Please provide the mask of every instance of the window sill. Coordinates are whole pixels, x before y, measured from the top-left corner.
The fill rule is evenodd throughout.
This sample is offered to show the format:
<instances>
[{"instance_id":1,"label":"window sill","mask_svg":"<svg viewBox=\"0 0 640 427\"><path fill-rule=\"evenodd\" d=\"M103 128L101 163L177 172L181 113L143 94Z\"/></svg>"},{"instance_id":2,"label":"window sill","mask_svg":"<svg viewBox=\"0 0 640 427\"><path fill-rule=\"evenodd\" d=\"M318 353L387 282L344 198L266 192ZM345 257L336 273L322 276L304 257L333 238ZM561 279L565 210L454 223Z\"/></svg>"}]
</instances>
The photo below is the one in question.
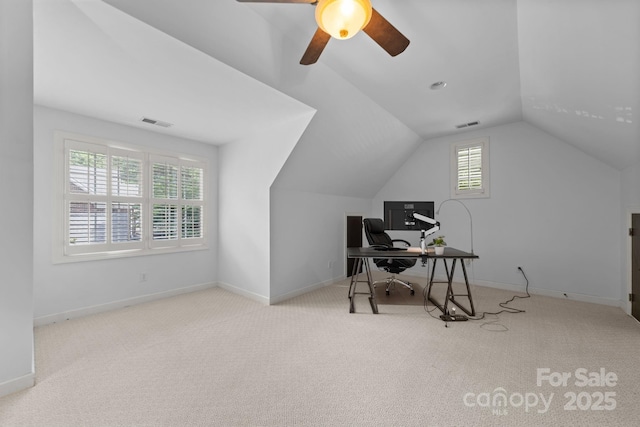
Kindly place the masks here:
<instances>
[{"instance_id":1,"label":"window sill","mask_svg":"<svg viewBox=\"0 0 640 427\"><path fill-rule=\"evenodd\" d=\"M196 251L209 250L208 244L195 244L193 245L186 245L178 247L170 247L124 250L67 255L61 254L54 254L53 264L60 264L81 262L90 261L97 261L137 257L144 256L179 253Z\"/></svg>"},{"instance_id":2,"label":"window sill","mask_svg":"<svg viewBox=\"0 0 640 427\"><path fill-rule=\"evenodd\" d=\"M490 198L490 194L488 192L484 192L482 193L457 193L451 194L450 198L455 199L467 199Z\"/></svg>"}]
</instances>

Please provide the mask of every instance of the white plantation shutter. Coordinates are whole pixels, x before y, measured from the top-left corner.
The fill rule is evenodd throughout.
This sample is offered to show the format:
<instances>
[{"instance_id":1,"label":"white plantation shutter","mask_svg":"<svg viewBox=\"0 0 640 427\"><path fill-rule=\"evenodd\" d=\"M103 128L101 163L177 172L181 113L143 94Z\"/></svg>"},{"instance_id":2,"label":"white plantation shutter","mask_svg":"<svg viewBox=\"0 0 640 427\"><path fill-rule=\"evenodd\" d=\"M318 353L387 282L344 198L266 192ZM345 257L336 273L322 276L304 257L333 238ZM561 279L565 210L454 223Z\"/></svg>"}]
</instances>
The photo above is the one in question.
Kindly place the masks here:
<instances>
[{"instance_id":1,"label":"white plantation shutter","mask_svg":"<svg viewBox=\"0 0 640 427\"><path fill-rule=\"evenodd\" d=\"M202 206L198 205L182 205L182 226L181 233L183 239L194 239L201 238L203 232L202 228L203 210Z\"/></svg>"},{"instance_id":2,"label":"white plantation shutter","mask_svg":"<svg viewBox=\"0 0 640 427\"><path fill-rule=\"evenodd\" d=\"M204 236L203 212L204 208L204 173L205 169L203 164L189 160L156 156L151 156L152 182L152 213L151 218L152 226L151 247L164 247L178 245L188 245L199 244Z\"/></svg>"},{"instance_id":3,"label":"white plantation shutter","mask_svg":"<svg viewBox=\"0 0 640 427\"><path fill-rule=\"evenodd\" d=\"M451 198L470 197L489 197L489 181L488 156L489 142L487 138L481 138L481 139L452 144L451 157L452 164L451 193Z\"/></svg>"},{"instance_id":4,"label":"white plantation shutter","mask_svg":"<svg viewBox=\"0 0 640 427\"><path fill-rule=\"evenodd\" d=\"M69 223L68 221L69 237L69 244L75 245L106 244L106 230L107 218L106 203L102 202L90 202L70 201L68 205Z\"/></svg>"},{"instance_id":5,"label":"white plantation shutter","mask_svg":"<svg viewBox=\"0 0 640 427\"><path fill-rule=\"evenodd\" d=\"M106 196L108 183L107 176L107 171L108 157L106 148L97 145L84 143L77 141L69 140L67 143L67 162L66 167L68 179L66 180L67 190L66 192L72 194L98 196Z\"/></svg>"},{"instance_id":6,"label":"white plantation shutter","mask_svg":"<svg viewBox=\"0 0 640 427\"><path fill-rule=\"evenodd\" d=\"M204 171L203 167L196 165L183 165L181 169L181 183L183 204L182 209L182 222L181 235L183 239L195 239L203 237L203 181Z\"/></svg>"},{"instance_id":7,"label":"white plantation shutter","mask_svg":"<svg viewBox=\"0 0 640 427\"><path fill-rule=\"evenodd\" d=\"M56 232L62 245L54 251L57 261L70 261L64 257L79 255L91 255L90 260L114 256L124 256L180 250L193 246L206 245L206 231L204 227L206 162L169 155L157 155L120 143L111 143L88 137L84 140L80 136L57 132L56 141L60 149L57 160L65 166L58 169L63 186L58 204L64 219L64 231Z\"/></svg>"},{"instance_id":8,"label":"white plantation shutter","mask_svg":"<svg viewBox=\"0 0 640 427\"><path fill-rule=\"evenodd\" d=\"M139 157L134 157L128 153L124 155L115 155L111 156L111 192L114 196L137 197L141 197L143 193L143 158Z\"/></svg>"},{"instance_id":9,"label":"white plantation shutter","mask_svg":"<svg viewBox=\"0 0 640 427\"><path fill-rule=\"evenodd\" d=\"M203 196L203 170L201 167L189 166L186 165L181 167L182 198L190 200L202 200Z\"/></svg>"},{"instance_id":10,"label":"white plantation shutter","mask_svg":"<svg viewBox=\"0 0 640 427\"><path fill-rule=\"evenodd\" d=\"M152 156L151 159L152 181L152 209L151 218L152 228L151 243L152 247L173 246L178 245L178 241L179 237L178 232L179 225L178 218L178 211L179 207L177 203L178 199L179 175L179 160L175 158Z\"/></svg>"},{"instance_id":11,"label":"white plantation shutter","mask_svg":"<svg viewBox=\"0 0 640 427\"><path fill-rule=\"evenodd\" d=\"M67 140L65 144L66 161L65 198L64 204L65 214L65 242L67 254L72 254L103 250L107 247L108 225L108 152L105 147L95 144L90 144L74 140Z\"/></svg>"},{"instance_id":12,"label":"white plantation shutter","mask_svg":"<svg viewBox=\"0 0 640 427\"><path fill-rule=\"evenodd\" d=\"M457 181L458 190L482 190L482 146L470 146L472 147L457 148L458 177Z\"/></svg>"},{"instance_id":13,"label":"white plantation shutter","mask_svg":"<svg viewBox=\"0 0 640 427\"><path fill-rule=\"evenodd\" d=\"M178 237L178 218L177 214L178 210L178 206L170 203L154 203L152 216L153 232L152 240L157 241L177 241Z\"/></svg>"},{"instance_id":14,"label":"white plantation shutter","mask_svg":"<svg viewBox=\"0 0 640 427\"><path fill-rule=\"evenodd\" d=\"M111 242L115 243L134 242L141 242L143 235L142 224L143 212L141 203L127 203L115 202L111 204Z\"/></svg>"},{"instance_id":15,"label":"white plantation shutter","mask_svg":"<svg viewBox=\"0 0 640 427\"><path fill-rule=\"evenodd\" d=\"M154 158L152 165L152 169L153 175L152 180L153 194L153 198L174 200L178 198L178 159L168 159Z\"/></svg>"},{"instance_id":16,"label":"white plantation shutter","mask_svg":"<svg viewBox=\"0 0 640 427\"><path fill-rule=\"evenodd\" d=\"M143 237L144 213L143 203L144 189L144 154L142 153L111 148L109 169L111 179L110 196L110 241L112 248L131 249L144 247Z\"/></svg>"}]
</instances>

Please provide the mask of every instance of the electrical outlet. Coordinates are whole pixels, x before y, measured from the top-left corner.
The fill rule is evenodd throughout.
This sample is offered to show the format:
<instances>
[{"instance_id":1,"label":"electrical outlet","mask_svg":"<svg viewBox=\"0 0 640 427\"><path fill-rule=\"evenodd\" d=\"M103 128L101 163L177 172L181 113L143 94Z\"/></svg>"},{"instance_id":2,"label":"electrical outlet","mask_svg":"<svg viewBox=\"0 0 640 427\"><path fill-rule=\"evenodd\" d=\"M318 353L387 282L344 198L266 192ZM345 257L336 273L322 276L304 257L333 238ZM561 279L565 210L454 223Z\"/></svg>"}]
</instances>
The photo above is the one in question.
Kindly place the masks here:
<instances>
[{"instance_id":1,"label":"electrical outlet","mask_svg":"<svg viewBox=\"0 0 640 427\"><path fill-rule=\"evenodd\" d=\"M333 260L329 260L327 266L328 269L332 269L334 264L334 261Z\"/></svg>"},{"instance_id":2,"label":"electrical outlet","mask_svg":"<svg viewBox=\"0 0 640 427\"><path fill-rule=\"evenodd\" d=\"M146 282L147 280L147 274L145 272L141 272L143 273L140 273L139 277L139 281L142 282Z\"/></svg>"}]
</instances>

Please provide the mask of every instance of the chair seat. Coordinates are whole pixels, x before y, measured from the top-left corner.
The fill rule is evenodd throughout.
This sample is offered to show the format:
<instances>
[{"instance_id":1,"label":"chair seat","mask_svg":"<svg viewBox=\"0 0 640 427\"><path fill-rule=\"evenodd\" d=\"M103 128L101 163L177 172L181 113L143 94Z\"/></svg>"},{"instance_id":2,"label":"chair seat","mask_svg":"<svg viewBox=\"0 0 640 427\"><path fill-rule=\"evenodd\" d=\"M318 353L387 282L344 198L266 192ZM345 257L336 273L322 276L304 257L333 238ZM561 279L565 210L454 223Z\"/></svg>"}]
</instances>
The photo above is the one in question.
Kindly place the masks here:
<instances>
[{"instance_id":1,"label":"chair seat","mask_svg":"<svg viewBox=\"0 0 640 427\"><path fill-rule=\"evenodd\" d=\"M392 276L382 281L373 282L374 284L384 282L387 284L386 293L389 294L389 290L396 282L411 290L411 295L415 294L413 288L409 282L403 282L394 276L403 272L408 268L413 267L416 263L417 259L404 259L374 258L374 264L380 269L392 274ZM379 247L394 248L394 243L401 242L408 246L411 244L403 239L393 239L385 232L383 220L378 218L364 218L363 223L366 237L369 245Z\"/></svg>"}]
</instances>

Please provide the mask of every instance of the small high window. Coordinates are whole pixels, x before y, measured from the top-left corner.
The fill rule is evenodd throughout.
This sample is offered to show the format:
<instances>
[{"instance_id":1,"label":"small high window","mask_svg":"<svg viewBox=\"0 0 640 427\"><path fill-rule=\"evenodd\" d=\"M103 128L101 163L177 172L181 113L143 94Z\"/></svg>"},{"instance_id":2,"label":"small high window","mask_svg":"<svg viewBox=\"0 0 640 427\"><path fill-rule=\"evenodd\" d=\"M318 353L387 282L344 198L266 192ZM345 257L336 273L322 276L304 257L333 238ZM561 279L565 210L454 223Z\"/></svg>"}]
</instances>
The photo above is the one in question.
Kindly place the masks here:
<instances>
[{"instance_id":1,"label":"small high window","mask_svg":"<svg viewBox=\"0 0 640 427\"><path fill-rule=\"evenodd\" d=\"M451 198L477 198L490 196L489 161L489 138L480 138L474 140L459 142L451 144Z\"/></svg>"}]
</instances>

